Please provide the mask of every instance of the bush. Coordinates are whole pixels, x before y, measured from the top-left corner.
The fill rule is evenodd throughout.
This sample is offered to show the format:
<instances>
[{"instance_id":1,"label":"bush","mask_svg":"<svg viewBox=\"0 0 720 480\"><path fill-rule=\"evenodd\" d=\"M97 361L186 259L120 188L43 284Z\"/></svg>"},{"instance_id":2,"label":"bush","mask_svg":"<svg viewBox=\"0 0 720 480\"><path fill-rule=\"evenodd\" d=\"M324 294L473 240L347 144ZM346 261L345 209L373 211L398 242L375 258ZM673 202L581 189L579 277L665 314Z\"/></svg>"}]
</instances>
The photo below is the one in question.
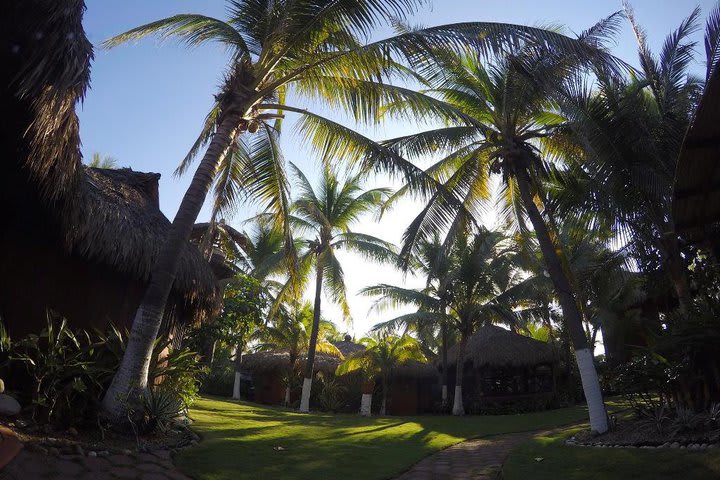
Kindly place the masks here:
<instances>
[{"instance_id":1,"label":"bush","mask_svg":"<svg viewBox=\"0 0 720 480\"><path fill-rule=\"evenodd\" d=\"M89 335L84 332L75 334L69 329L65 320L54 319L50 316L46 328L38 335L30 335L9 345L8 356L8 364L10 371L21 366L26 378L15 378L13 386L20 390L20 397L30 401L33 418L39 422L50 422L66 426L93 421L99 411L100 400L113 371L95 363L93 359L94 351L103 347L100 343L92 341Z\"/></svg>"},{"instance_id":2,"label":"bush","mask_svg":"<svg viewBox=\"0 0 720 480\"><path fill-rule=\"evenodd\" d=\"M112 326L106 333L97 332L91 335L84 331L73 332L68 326L66 321L49 314L47 326L39 335L30 335L17 341L0 341L8 387L16 393L22 404L30 404L32 417L39 423L52 423L64 427L72 425L93 425L97 423L101 400L119 364L125 349L127 334ZM202 368L198 364L196 354L186 349L171 350L158 361L161 352L165 351L169 344L167 340L158 340L155 345L148 380L150 386L161 384L164 391L173 393L183 408L187 408L197 396Z\"/></svg>"}]
</instances>

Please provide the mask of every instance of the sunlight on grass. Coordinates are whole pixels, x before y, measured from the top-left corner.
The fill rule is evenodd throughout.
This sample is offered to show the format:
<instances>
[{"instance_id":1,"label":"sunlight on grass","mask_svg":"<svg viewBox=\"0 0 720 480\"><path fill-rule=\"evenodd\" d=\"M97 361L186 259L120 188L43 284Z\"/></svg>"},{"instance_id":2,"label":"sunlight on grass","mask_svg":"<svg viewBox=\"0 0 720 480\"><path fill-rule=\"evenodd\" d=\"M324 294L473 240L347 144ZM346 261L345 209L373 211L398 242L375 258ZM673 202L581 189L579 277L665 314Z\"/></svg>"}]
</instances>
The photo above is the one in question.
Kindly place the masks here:
<instances>
[{"instance_id":1,"label":"sunlight on grass","mask_svg":"<svg viewBox=\"0 0 720 480\"><path fill-rule=\"evenodd\" d=\"M522 415L453 417L449 416L380 417L366 418L355 415L299 414L288 410L220 399L205 398L198 401L191 412L194 430L203 437L200 446L182 452L175 461L185 473L199 479L238 479L275 478L292 479L347 478L372 480L390 478L403 472L424 457L436 451L473 437L541 429L570 424L587 418L586 409L581 406Z\"/></svg>"}]
</instances>

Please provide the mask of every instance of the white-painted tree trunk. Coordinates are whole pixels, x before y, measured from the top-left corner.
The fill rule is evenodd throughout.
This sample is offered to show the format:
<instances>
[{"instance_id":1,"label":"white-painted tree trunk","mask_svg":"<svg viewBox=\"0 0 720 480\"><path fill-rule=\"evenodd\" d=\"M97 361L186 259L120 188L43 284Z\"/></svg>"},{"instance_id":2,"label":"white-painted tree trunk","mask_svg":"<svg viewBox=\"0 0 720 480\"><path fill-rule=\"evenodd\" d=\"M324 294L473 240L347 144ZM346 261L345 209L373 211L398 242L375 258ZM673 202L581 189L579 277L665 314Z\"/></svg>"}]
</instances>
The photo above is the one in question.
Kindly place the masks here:
<instances>
[{"instance_id":1,"label":"white-painted tree trunk","mask_svg":"<svg viewBox=\"0 0 720 480\"><path fill-rule=\"evenodd\" d=\"M290 398L291 390L289 386L287 386L285 390L285 394L284 405L287 406L290 404Z\"/></svg>"},{"instance_id":2,"label":"white-painted tree trunk","mask_svg":"<svg viewBox=\"0 0 720 480\"><path fill-rule=\"evenodd\" d=\"M448 401L448 389L447 385L443 384L442 387L442 403L443 407L447 405Z\"/></svg>"},{"instance_id":3,"label":"white-painted tree trunk","mask_svg":"<svg viewBox=\"0 0 720 480\"><path fill-rule=\"evenodd\" d=\"M300 406L299 411L303 413L309 413L309 405L311 389L312 382L312 378L304 378L302 389Z\"/></svg>"},{"instance_id":4,"label":"white-painted tree trunk","mask_svg":"<svg viewBox=\"0 0 720 480\"><path fill-rule=\"evenodd\" d=\"M367 393L363 393L361 399L360 415L364 416L371 416L372 394Z\"/></svg>"},{"instance_id":5,"label":"white-painted tree trunk","mask_svg":"<svg viewBox=\"0 0 720 480\"><path fill-rule=\"evenodd\" d=\"M455 390L454 401L452 413L454 415L460 416L465 414L463 403L462 394L462 386L456 385Z\"/></svg>"},{"instance_id":6,"label":"white-painted tree trunk","mask_svg":"<svg viewBox=\"0 0 720 480\"><path fill-rule=\"evenodd\" d=\"M608 429L607 414L603 400L602 395L592 353L590 348L575 350L576 359L588 407L590 420L591 429L599 433L605 433Z\"/></svg>"},{"instance_id":7,"label":"white-painted tree trunk","mask_svg":"<svg viewBox=\"0 0 720 480\"><path fill-rule=\"evenodd\" d=\"M237 399L239 400L241 398L240 393L240 385L241 375L239 371L235 371L234 382L233 393L232 397L233 399Z\"/></svg>"}]
</instances>

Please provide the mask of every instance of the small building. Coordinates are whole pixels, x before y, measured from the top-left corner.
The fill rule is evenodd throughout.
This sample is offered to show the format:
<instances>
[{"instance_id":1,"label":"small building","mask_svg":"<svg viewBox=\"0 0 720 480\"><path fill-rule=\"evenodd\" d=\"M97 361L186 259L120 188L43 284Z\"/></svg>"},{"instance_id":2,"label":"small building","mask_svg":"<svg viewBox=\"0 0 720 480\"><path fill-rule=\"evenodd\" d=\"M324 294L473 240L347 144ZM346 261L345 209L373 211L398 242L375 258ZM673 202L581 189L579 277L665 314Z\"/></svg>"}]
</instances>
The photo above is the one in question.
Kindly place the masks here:
<instances>
[{"instance_id":1,"label":"small building","mask_svg":"<svg viewBox=\"0 0 720 480\"><path fill-rule=\"evenodd\" d=\"M160 174L137 172L127 169L109 170L82 167L82 178L74 194L76 198L67 218L53 222L53 212L31 203L26 217L9 218L0 241L0 278L4 278L0 294L0 314L11 337L18 338L29 333L36 333L46 326L48 310L67 318L72 328L103 329L112 323L120 327L129 327L143 296L162 243L170 228L170 222L159 209L158 181ZM163 328L167 334L178 325L198 322L212 315L220 307L221 295L216 276L208 263L194 246L188 243L185 247L165 314Z\"/></svg>"},{"instance_id":2,"label":"small building","mask_svg":"<svg viewBox=\"0 0 720 480\"><path fill-rule=\"evenodd\" d=\"M438 380L438 370L430 363L424 363L416 361L409 361L395 368L391 373L389 379L386 413L390 415L413 415L433 412ZM364 350L366 346L352 342L351 336L346 336L343 341L333 343L342 352L345 357ZM376 390L380 388L379 378L375 383ZM376 408L380 407L378 402Z\"/></svg>"},{"instance_id":3,"label":"small building","mask_svg":"<svg viewBox=\"0 0 720 480\"><path fill-rule=\"evenodd\" d=\"M519 410L540 410L550 407L556 399L555 372L557 360L551 345L494 325L484 325L468 339L465 351L462 386L465 409L470 413L479 413L499 411L514 404ZM449 387L455 384L458 346L456 345L448 350Z\"/></svg>"},{"instance_id":4,"label":"small building","mask_svg":"<svg viewBox=\"0 0 720 480\"><path fill-rule=\"evenodd\" d=\"M253 389L253 401L264 404L277 405L284 403L286 387L291 381L291 394L290 403L292 404L299 399L299 388L292 388L294 379L300 379L306 363L306 355L301 355L291 364L290 354L285 351L268 351L243 355L241 365L241 373L250 377ZM333 354L317 352L314 361L314 375L320 374L328 376L332 376L343 358ZM290 376L291 370L295 374ZM298 381L297 387L301 386Z\"/></svg>"}]
</instances>

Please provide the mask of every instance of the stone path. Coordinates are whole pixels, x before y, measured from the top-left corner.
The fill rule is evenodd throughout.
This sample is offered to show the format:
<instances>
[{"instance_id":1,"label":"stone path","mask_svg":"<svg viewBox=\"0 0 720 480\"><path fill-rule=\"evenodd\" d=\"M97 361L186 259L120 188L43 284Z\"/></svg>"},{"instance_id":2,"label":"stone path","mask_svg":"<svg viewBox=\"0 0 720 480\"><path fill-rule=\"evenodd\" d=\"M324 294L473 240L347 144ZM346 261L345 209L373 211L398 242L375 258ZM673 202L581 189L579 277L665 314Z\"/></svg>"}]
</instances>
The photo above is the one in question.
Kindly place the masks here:
<instances>
[{"instance_id":1,"label":"stone path","mask_svg":"<svg viewBox=\"0 0 720 480\"><path fill-rule=\"evenodd\" d=\"M445 449L422 460L395 480L493 480L498 479L503 464L511 449L535 435L543 434L547 432L528 432L469 440Z\"/></svg>"},{"instance_id":2,"label":"stone path","mask_svg":"<svg viewBox=\"0 0 720 480\"><path fill-rule=\"evenodd\" d=\"M156 480L189 480L189 478L179 472L173 465L168 451L160 451L155 454L146 453L130 455L112 455L105 457L87 457L76 455L46 455L29 451L24 449L4 468L0 472L0 480L94 480L117 479Z\"/></svg>"}]
</instances>

